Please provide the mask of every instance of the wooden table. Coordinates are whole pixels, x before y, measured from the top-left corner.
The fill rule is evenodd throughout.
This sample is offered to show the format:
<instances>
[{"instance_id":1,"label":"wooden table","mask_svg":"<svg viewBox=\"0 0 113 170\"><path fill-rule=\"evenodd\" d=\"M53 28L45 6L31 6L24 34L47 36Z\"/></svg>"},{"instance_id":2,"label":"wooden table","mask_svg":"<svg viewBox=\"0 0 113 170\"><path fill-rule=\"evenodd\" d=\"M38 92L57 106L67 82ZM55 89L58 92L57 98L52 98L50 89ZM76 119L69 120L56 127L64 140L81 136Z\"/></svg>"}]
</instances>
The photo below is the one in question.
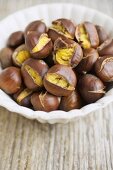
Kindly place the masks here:
<instances>
[{"instance_id":1,"label":"wooden table","mask_svg":"<svg viewBox=\"0 0 113 170\"><path fill-rule=\"evenodd\" d=\"M46 124L41 124L36 121L29 120L14 113L12 113L0 107L0 170L88 170L113 170L113 103L107 107L107 108L91 114L91 115L81 119L77 119L75 122L66 124L65 125L59 124L52 125ZM40 3L42 2L41 0L21 0L17 1L13 0L0 0L0 18L3 18L9 14L19 9ZM95 0L70 0L70 2L74 2L94 8L107 14L113 16L113 0L105 0L101 1ZM54 2L54 0L43 0L44 3L50 2ZM67 0L62 0L63 3Z\"/></svg>"}]
</instances>

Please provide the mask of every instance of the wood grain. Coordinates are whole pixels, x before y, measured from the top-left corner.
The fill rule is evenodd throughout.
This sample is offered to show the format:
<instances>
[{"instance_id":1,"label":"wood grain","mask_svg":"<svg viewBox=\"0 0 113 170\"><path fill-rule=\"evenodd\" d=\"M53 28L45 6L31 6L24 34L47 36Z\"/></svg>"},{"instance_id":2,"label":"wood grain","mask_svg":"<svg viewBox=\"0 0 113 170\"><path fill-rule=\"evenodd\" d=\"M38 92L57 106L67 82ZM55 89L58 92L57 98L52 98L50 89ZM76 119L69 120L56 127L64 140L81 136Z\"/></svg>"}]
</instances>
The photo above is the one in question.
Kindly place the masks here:
<instances>
[{"instance_id":1,"label":"wood grain","mask_svg":"<svg viewBox=\"0 0 113 170\"><path fill-rule=\"evenodd\" d=\"M93 113L88 116L84 118L80 118L73 122L64 125L60 124L51 125L47 124L41 124L36 121L29 120L14 113L8 111L1 107L0 110L0 170L89 170L113 170L113 103L106 108ZM53 0L26 0L28 1L22 0L17 1L13 0L0 0L0 17L1 19L11 13L23 8L40 3L57 2ZM67 2L72 2L88 6L99 10L109 15L113 16L113 0L105 0L101 1L95 0L71 0ZM62 0L61 2L66 2L66 0Z\"/></svg>"}]
</instances>

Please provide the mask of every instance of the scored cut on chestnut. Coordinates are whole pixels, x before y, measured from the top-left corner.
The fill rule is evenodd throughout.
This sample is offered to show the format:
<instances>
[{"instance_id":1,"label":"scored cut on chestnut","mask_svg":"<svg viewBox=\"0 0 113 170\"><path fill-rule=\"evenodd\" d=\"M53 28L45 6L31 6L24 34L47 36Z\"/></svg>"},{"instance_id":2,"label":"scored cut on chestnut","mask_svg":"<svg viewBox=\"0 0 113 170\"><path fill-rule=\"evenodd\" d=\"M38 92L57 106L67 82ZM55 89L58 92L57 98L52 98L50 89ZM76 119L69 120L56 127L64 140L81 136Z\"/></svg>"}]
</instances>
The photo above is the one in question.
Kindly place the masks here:
<instances>
[{"instance_id":1,"label":"scored cut on chestnut","mask_svg":"<svg viewBox=\"0 0 113 170\"><path fill-rule=\"evenodd\" d=\"M113 56L105 56L101 57L96 61L95 66L95 71L97 76L104 82L112 82L113 80Z\"/></svg>"},{"instance_id":2,"label":"scored cut on chestnut","mask_svg":"<svg viewBox=\"0 0 113 170\"><path fill-rule=\"evenodd\" d=\"M55 41L54 45L54 49L53 56L55 64L60 64L70 66L74 68L75 67L79 64L83 57L83 54L81 46L77 43L73 41L73 43L67 42L63 40L60 38L59 38Z\"/></svg>"},{"instance_id":3,"label":"scored cut on chestnut","mask_svg":"<svg viewBox=\"0 0 113 170\"><path fill-rule=\"evenodd\" d=\"M31 106L31 96L33 92L33 91L27 88L22 88L18 91L16 91L18 92L14 94L13 97L16 102L20 105L22 106L29 107Z\"/></svg>"},{"instance_id":4,"label":"scored cut on chestnut","mask_svg":"<svg viewBox=\"0 0 113 170\"><path fill-rule=\"evenodd\" d=\"M55 65L50 68L47 73L46 75L45 73L44 80L44 86L47 91L54 95L59 96L67 96L71 94L75 89L77 81L76 75L72 69L73 68L63 65L62 65L58 64L60 65Z\"/></svg>"},{"instance_id":5,"label":"scored cut on chestnut","mask_svg":"<svg viewBox=\"0 0 113 170\"><path fill-rule=\"evenodd\" d=\"M20 88L22 83L21 77L21 73L19 68L13 67L12 66L7 68L6 68L0 72L0 88L8 94L13 94L17 92Z\"/></svg>"},{"instance_id":6,"label":"scored cut on chestnut","mask_svg":"<svg viewBox=\"0 0 113 170\"><path fill-rule=\"evenodd\" d=\"M96 102L98 100L105 94L105 87L103 83L99 78L95 76L90 74L85 74L87 75L84 75L79 79L78 86L79 91L82 97L85 101L86 102L89 104L90 103Z\"/></svg>"},{"instance_id":7,"label":"scored cut on chestnut","mask_svg":"<svg viewBox=\"0 0 113 170\"><path fill-rule=\"evenodd\" d=\"M23 62L27 60L27 59L31 57L31 55L27 48L26 49L26 45L24 44L21 45L15 49L13 55L12 54L13 63L17 66L21 67Z\"/></svg>"},{"instance_id":8,"label":"scored cut on chestnut","mask_svg":"<svg viewBox=\"0 0 113 170\"><path fill-rule=\"evenodd\" d=\"M94 24L89 22L85 22L76 26L75 36L80 45L85 49L92 48L90 47L94 48L97 48L99 44L99 39L98 34L96 28Z\"/></svg>"},{"instance_id":9,"label":"scored cut on chestnut","mask_svg":"<svg viewBox=\"0 0 113 170\"><path fill-rule=\"evenodd\" d=\"M48 65L42 60L37 60L30 58L24 62L21 68L21 70L24 82L27 88L28 88L32 90L38 90L42 88L43 86L43 78L46 73L48 70Z\"/></svg>"},{"instance_id":10,"label":"scored cut on chestnut","mask_svg":"<svg viewBox=\"0 0 113 170\"><path fill-rule=\"evenodd\" d=\"M13 65L12 57L13 51L11 48L5 47L6 48L2 48L0 51L0 62L3 69L9 67Z\"/></svg>"},{"instance_id":11,"label":"scored cut on chestnut","mask_svg":"<svg viewBox=\"0 0 113 170\"><path fill-rule=\"evenodd\" d=\"M96 62L99 57L99 55L96 49L92 48L88 48L90 49L83 49L83 55L84 53L83 58L79 64L76 68L76 71L81 74L85 74L90 71L93 70L95 62Z\"/></svg>"},{"instance_id":12,"label":"scored cut on chestnut","mask_svg":"<svg viewBox=\"0 0 113 170\"><path fill-rule=\"evenodd\" d=\"M110 38L108 39L101 44L97 49L100 56L113 55L113 39Z\"/></svg>"},{"instance_id":13,"label":"scored cut on chestnut","mask_svg":"<svg viewBox=\"0 0 113 170\"><path fill-rule=\"evenodd\" d=\"M29 32L33 31L37 32L38 36L39 36L44 33L46 33L47 29L46 24L42 21L44 20L37 20L30 22L26 27L24 32L25 38L26 36Z\"/></svg>"},{"instance_id":14,"label":"scored cut on chestnut","mask_svg":"<svg viewBox=\"0 0 113 170\"><path fill-rule=\"evenodd\" d=\"M30 32L26 35L25 39L25 43L30 52L33 57L37 59L41 59L45 58L51 54L52 52L53 45L51 40L46 33L44 33L39 36L37 32Z\"/></svg>"},{"instance_id":15,"label":"scored cut on chestnut","mask_svg":"<svg viewBox=\"0 0 113 170\"><path fill-rule=\"evenodd\" d=\"M64 38L74 39L75 27L74 23L70 20L69 19L61 18L59 19L58 19L52 22L52 26L49 28L48 33L49 37L51 38L53 42L58 38L61 37L59 38L66 39Z\"/></svg>"},{"instance_id":16,"label":"scored cut on chestnut","mask_svg":"<svg viewBox=\"0 0 113 170\"><path fill-rule=\"evenodd\" d=\"M60 102L60 97L55 96L51 94L46 91L47 92L42 92L34 93L31 97L31 102L33 106L34 110L46 111L47 112L53 111L58 109Z\"/></svg>"},{"instance_id":17,"label":"scored cut on chestnut","mask_svg":"<svg viewBox=\"0 0 113 170\"><path fill-rule=\"evenodd\" d=\"M15 32L14 32L10 35L8 39L7 44L9 47L14 47L14 48L24 43L24 35L22 31L17 31Z\"/></svg>"},{"instance_id":18,"label":"scored cut on chestnut","mask_svg":"<svg viewBox=\"0 0 113 170\"><path fill-rule=\"evenodd\" d=\"M77 91L73 91L69 96L62 97L61 100L59 108L60 110L69 111L75 109L80 109L82 105L82 101L80 96Z\"/></svg>"}]
</instances>

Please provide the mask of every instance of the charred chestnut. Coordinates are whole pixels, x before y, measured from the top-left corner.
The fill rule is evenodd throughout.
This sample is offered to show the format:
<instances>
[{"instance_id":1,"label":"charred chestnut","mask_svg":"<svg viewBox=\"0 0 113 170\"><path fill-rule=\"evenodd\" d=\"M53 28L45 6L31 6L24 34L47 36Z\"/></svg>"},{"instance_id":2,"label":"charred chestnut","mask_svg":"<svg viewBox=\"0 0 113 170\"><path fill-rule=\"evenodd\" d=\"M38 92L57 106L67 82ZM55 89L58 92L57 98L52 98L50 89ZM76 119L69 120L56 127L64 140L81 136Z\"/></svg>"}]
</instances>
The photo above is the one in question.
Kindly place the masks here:
<instances>
[{"instance_id":1,"label":"charred chestnut","mask_svg":"<svg viewBox=\"0 0 113 170\"><path fill-rule=\"evenodd\" d=\"M85 74L87 75L83 75L79 80L78 85L79 91L84 100L88 103L92 103L95 102L102 97L105 93L104 88L105 90L105 87L103 83L99 78L95 76L90 74Z\"/></svg>"},{"instance_id":2,"label":"charred chestnut","mask_svg":"<svg viewBox=\"0 0 113 170\"><path fill-rule=\"evenodd\" d=\"M24 35L22 31L16 31L18 32L13 32L9 37L7 43L8 46L11 47L16 47L24 43Z\"/></svg>"},{"instance_id":3,"label":"charred chestnut","mask_svg":"<svg viewBox=\"0 0 113 170\"><path fill-rule=\"evenodd\" d=\"M90 49L84 49L83 52L84 56L83 54L83 58L79 65L76 67L76 71L80 73L81 74L82 73L86 73L93 69L95 63L99 56L97 50L92 48L88 48Z\"/></svg>"},{"instance_id":4,"label":"charred chestnut","mask_svg":"<svg viewBox=\"0 0 113 170\"><path fill-rule=\"evenodd\" d=\"M54 66L50 68L46 75L44 77L44 86L48 92L49 92L54 95L59 96L67 96L71 94L75 89L75 88L77 81L76 76L71 67L70 67L63 65L54 65Z\"/></svg>"},{"instance_id":5,"label":"charred chestnut","mask_svg":"<svg viewBox=\"0 0 113 170\"><path fill-rule=\"evenodd\" d=\"M45 58L51 54L53 45L52 46L52 42L51 40L46 33L44 33L39 36L37 32L29 32L26 36L25 38L25 42L27 47L29 50L31 54L34 58L39 59Z\"/></svg>"},{"instance_id":6,"label":"charred chestnut","mask_svg":"<svg viewBox=\"0 0 113 170\"><path fill-rule=\"evenodd\" d=\"M31 59L26 60L23 64L21 68L23 79L26 86L28 88L32 90L38 90L42 88L43 86L43 78L45 74L48 70L48 67L46 63L42 60L37 60L33 59L29 58Z\"/></svg>"},{"instance_id":7,"label":"charred chestnut","mask_svg":"<svg viewBox=\"0 0 113 170\"><path fill-rule=\"evenodd\" d=\"M9 67L13 65L12 58L13 50L10 48L6 47L2 49L1 48L0 55L0 62L3 69Z\"/></svg>"},{"instance_id":8,"label":"charred chestnut","mask_svg":"<svg viewBox=\"0 0 113 170\"><path fill-rule=\"evenodd\" d=\"M31 97L31 102L33 106L34 110L46 111L47 112L53 111L58 109L60 102L60 97L55 96L51 94L46 91L47 92L34 93Z\"/></svg>"},{"instance_id":9,"label":"charred chestnut","mask_svg":"<svg viewBox=\"0 0 113 170\"><path fill-rule=\"evenodd\" d=\"M113 55L113 39L108 39L102 43L97 49L100 56L111 55Z\"/></svg>"},{"instance_id":10,"label":"charred chestnut","mask_svg":"<svg viewBox=\"0 0 113 170\"><path fill-rule=\"evenodd\" d=\"M26 47L24 43L23 45L21 45L15 49L15 50L12 56L13 62L16 66L22 66L22 63L26 60L31 57L30 53Z\"/></svg>"},{"instance_id":11,"label":"charred chestnut","mask_svg":"<svg viewBox=\"0 0 113 170\"><path fill-rule=\"evenodd\" d=\"M91 48L91 47L95 48L98 47L99 43L99 39L98 34L96 28L93 23L88 22L84 22L84 23L77 25L75 33L75 36L80 45L85 49Z\"/></svg>"},{"instance_id":12,"label":"charred chestnut","mask_svg":"<svg viewBox=\"0 0 113 170\"><path fill-rule=\"evenodd\" d=\"M0 88L8 94L12 94L15 93L20 89L22 81L21 80L21 76L20 69L15 67L9 67L5 69L0 73Z\"/></svg>"},{"instance_id":13,"label":"charred chestnut","mask_svg":"<svg viewBox=\"0 0 113 170\"><path fill-rule=\"evenodd\" d=\"M30 90L26 88L25 89L21 89L16 93L13 95L14 100L20 105L27 107L30 107L31 105L31 100L32 90Z\"/></svg>"},{"instance_id":14,"label":"charred chestnut","mask_svg":"<svg viewBox=\"0 0 113 170\"><path fill-rule=\"evenodd\" d=\"M24 35L26 36L29 32L33 31L37 32L37 33L39 36L44 33L46 33L47 29L46 25L45 24L42 20L36 20L28 24L26 28L25 27Z\"/></svg>"},{"instance_id":15,"label":"charred chestnut","mask_svg":"<svg viewBox=\"0 0 113 170\"><path fill-rule=\"evenodd\" d=\"M60 107L59 106L60 110L69 111L75 109L80 109L82 105L82 103L81 98L77 91L73 91L69 96L63 97L61 98Z\"/></svg>"},{"instance_id":16,"label":"charred chestnut","mask_svg":"<svg viewBox=\"0 0 113 170\"><path fill-rule=\"evenodd\" d=\"M104 82L109 82L113 81L113 56L103 56L105 57L101 57L96 61L95 66L95 71L97 76Z\"/></svg>"},{"instance_id":17,"label":"charred chestnut","mask_svg":"<svg viewBox=\"0 0 113 170\"><path fill-rule=\"evenodd\" d=\"M55 63L58 64L60 64L70 66L74 68L75 67L79 64L83 57L83 54L82 49L79 44L75 43L77 42L70 43L70 42L68 43L63 40L60 38L59 38L55 41L54 46L54 52L53 54Z\"/></svg>"},{"instance_id":18,"label":"charred chestnut","mask_svg":"<svg viewBox=\"0 0 113 170\"><path fill-rule=\"evenodd\" d=\"M72 22L71 20L63 18L59 19L58 19L52 22L52 26L49 28L48 33L49 37L51 38L53 42L58 38L61 37L59 38L66 39L64 38L74 39L75 27L75 26Z\"/></svg>"}]
</instances>

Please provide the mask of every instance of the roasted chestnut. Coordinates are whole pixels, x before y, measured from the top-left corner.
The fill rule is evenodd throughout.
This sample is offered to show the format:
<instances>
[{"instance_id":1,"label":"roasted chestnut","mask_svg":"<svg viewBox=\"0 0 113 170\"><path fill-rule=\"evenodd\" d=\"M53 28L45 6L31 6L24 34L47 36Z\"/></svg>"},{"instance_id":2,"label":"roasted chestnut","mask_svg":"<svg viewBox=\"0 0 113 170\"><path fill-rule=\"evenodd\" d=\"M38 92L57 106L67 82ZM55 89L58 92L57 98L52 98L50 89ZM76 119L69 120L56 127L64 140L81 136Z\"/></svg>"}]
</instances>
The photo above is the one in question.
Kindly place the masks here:
<instances>
[{"instance_id":1,"label":"roasted chestnut","mask_svg":"<svg viewBox=\"0 0 113 170\"><path fill-rule=\"evenodd\" d=\"M9 47L14 47L14 48L24 43L24 35L22 31L17 31L15 32L14 32L10 35L8 39L7 44Z\"/></svg>"},{"instance_id":2,"label":"roasted chestnut","mask_svg":"<svg viewBox=\"0 0 113 170\"><path fill-rule=\"evenodd\" d=\"M31 105L31 100L32 90L31 90L27 88L22 89L24 88L21 89L16 93L13 95L14 100L20 105L27 107L30 107Z\"/></svg>"},{"instance_id":3,"label":"roasted chestnut","mask_svg":"<svg viewBox=\"0 0 113 170\"><path fill-rule=\"evenodd\" d=\"M98 34L96 28L94 24L89 22L84 22L84 23L77 25L75 33L75 36L80 45L85 49L91 48L91 47L95 48L98 47L99 43L99 39Z\"/></svg>"},{"instance_id":4,"label":"roasted chestnut","mask_svg":"<svg viewBox=\"0 0 113 170\"><path fill-rule=\"evenodd\" d=\"M104 92L105 87L103 83L99 78L95 76L90 74L85 74L87 75L83 75L79 80L78 85L79 91L82 97L85 101L85 102L90 103L96 102L99 99L105 94L105 90Z\"/></svg>"},{"instance_id":5,"label":"roasted chestnut","mask_svg":"<svg viewBox=\"0 0 113 170\"><path fill-rule=\"evenodd\" d=\"M21 45L15 49L15 50L12 56L13 62L16 66L20 66L21 67L23 62L29 58L31 57L30 53L26 47L25 44L23 44Z\"/></svg>"},{"instance_id":6,"label":"roasted chestnut","mask_svg":"<svg viewBox=\"0 0 113 170\"><path fill-rule=\"evenodd\" d=\"M21 68L23 79L26 86L28 88L32 90L38 90L42 88L43 86L43 78L45 74L48 70L48 65L42 60L37 60L30 58L24 62Z\"/></svg>"},{"instance_id":7,"label":"roasted chestnut","mask_svg":"<svg viewBox=\"0 0 113 170\"><path fill-rule=\"evenodd\" d=\"M113 81L113 56L103 56L105 57L101 57L96 61L95 66L95 71L97 76L104 82L109 82Z\"/></svg>"},{"instance_id":8,"label":"roasted chestnut","mask_svg":"<svg viewBox=\"0 0 113 170\"><path fill-rule=\"evenodd\" d=\"M97 50L92 48L88 48L90 49L84 49L83 52L84 56L83 54L83 58L79 65L76 67L76 71L81 74L82 73L86 73L90 71L92 69L93 69L95 63L99 56Z\"/></svg>"},{"instance_id":9,"label":"roasted chestnut","mask_svg":"<svg viewBox=\"0 0 113 170\"><path fill-rule=\"evenodd\" d=\"M72 22L71 20L63 18L59 19L58 19L52 22L52 26L49 28L48 33L49 37L51 38L53 42L58 38L61 37L59 38L66 39L64 38L74 39L75 27L75 26Z\"/></svg>"},{"instance_id":10,"label":"roasted chestnut","mask_svg":"<svg viewBox=\"0 0 113 170\"><path fill-rule=\"evenodd\" d=\"M42 20L36 20L28 24L26 28L25 27L24 35L26 36L29 32L33 31L37 32L39 36L44 33L46 33L47 29L46 25L45 24Z\"/></svg>"},{"instance_id":11,"label":"roasted chestnut","mask_svg":"<svg viewBox=\"0 0 113 170\"><path fill-rule=\"evenodd\" d=\"M54 46L54 51L53 55L54 57L54 61L56 64L60 64L70 66L74 68L75 67L79 64L83 57L83 54L82 49L79 44L75 43L77 42L70 43L70 42L68 43L63 40L60 38L59 38L55 41Z\"/></svg>"},{"instance_id":12,"label":"roasted chestnut","mask_svg":"<svg viewBox=\"0 0 113 170\"><path fill-rule=\"evenodd\" d=\"M75 109L80 109L82 105L82 101L80 96L77 91L73 91L69 96L66 96L61 98L60 107L59 106L60 110L69 111Z\"/></svg>"},{"instance_id":13,"label":"roasted chestnut","mask_svg":"<svg viewBox=\"0 0 113 170\"><path fill-rule=\"evenodd\" d=\"M77 81L76 75L75 74L71 67L70 67L63 65L54 65L54 66L50 68L46 75L44 77L44 86L48 92L49 92L54 95L59 96L67 96L71 94L75 89Z\"/></svg>"},{"instance_id":14,"label":"roasted chestnut","mask_svg":"<svg viewBox=\"0 0 113 170\"><path fill-rule=\"evenodd\" d=\"M96 25L96 29L98 34L99 40L99 44L101 44L106 40L108 39L108 35L105 30L102 26Z\"/></svg>"},{"instance_id":15,"label":"roasted chestnut","mask_svg":"<svg viewBox=\"0 0 113 170\"><path fill-rule=\"evenodd\" d=\"M3 69L7 67L9 67L13 65L12 58L13 50L11 48L5 47L6 48L2 48L0 52L0 62Z\"/></svg>"},{"instance_id":16,"label":"roasted chestnut","mask_svg":"<svg viewBox=\"0 0 113 170\"><path fill-rule=\"evenodd\" d=\"M46 111L47 112L53 111L58 109L60 102L60 97L55 96L51 94L46 91L47 92L43 92L35 93L31 96L31 102L33 106L34 110Z\"/></svg>"},{"instance_id":17,"label":"roasted chestnut","mask_svg":"<svg viewBox=\"0 0 113 170\"><path fill-rule=\"evenodd\" d=\"M20 89L22 81L21 80L21 73L19 68L13 67L9 67L5 69L0 73L0 88L8 94L12 94L15 93Z\"/></svg>"},{"instance_id":18,"label":"roasted chestnut","mask_svg":"<svg viewBox=\"0 0 113 170\"><path fill-rule=\"evenodd\" d=\"M25 42L27 47L29 50L31 54L34 58L39 59L45 58L51 54L52 52L52 46L53 48L52 42L50 38L47 37L49 36L45 33L44 33L39 36L37 32L30 32L26 35L25 40Z\"/></svg>"},{"instance_id":19,"label":"roasted chestnut","mask_svg":"<svg viewBox=\"0 0 113 170\"><path fill-rule=\"evenodd\" d=\"M108 39L101 44L97 49L100 56L113 55L113 39L109 38L111 39Z\"/></svg>"}]
</instances>

